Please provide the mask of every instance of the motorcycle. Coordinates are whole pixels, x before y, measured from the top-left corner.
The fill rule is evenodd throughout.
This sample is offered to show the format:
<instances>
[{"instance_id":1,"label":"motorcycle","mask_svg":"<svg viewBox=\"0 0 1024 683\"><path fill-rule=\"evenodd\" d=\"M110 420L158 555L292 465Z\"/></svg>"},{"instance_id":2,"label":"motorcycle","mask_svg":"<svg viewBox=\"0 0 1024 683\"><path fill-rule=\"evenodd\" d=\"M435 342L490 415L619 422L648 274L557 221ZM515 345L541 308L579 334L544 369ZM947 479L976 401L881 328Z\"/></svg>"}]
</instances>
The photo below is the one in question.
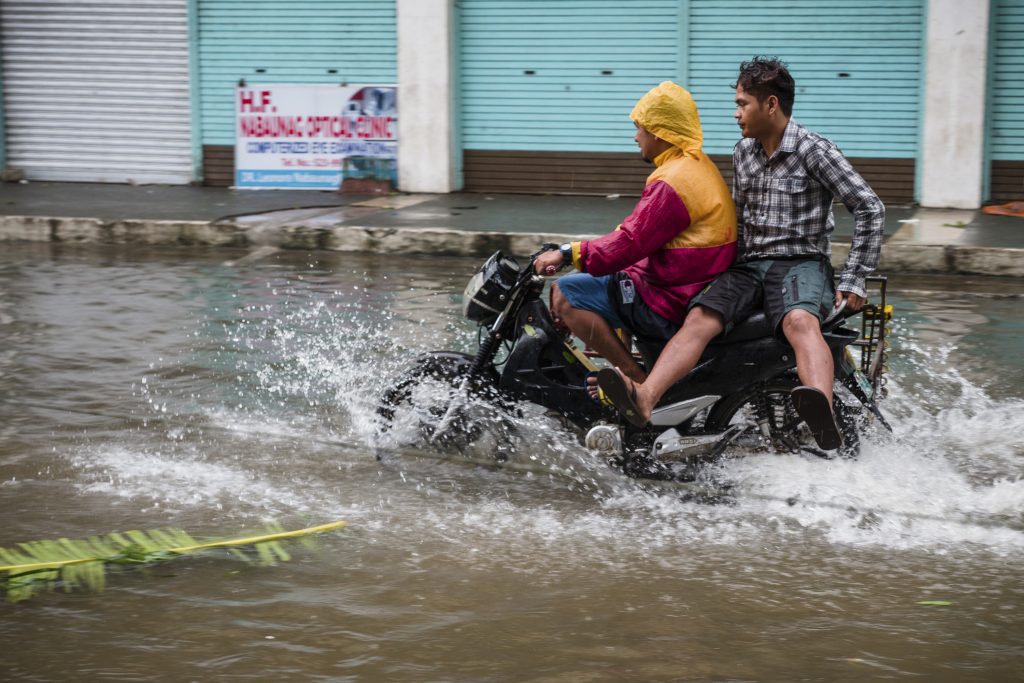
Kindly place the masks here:
<instances>
[{"instance_id":1,"label":"motorcycle","mask_svg":"<svg viewBox=\"0 0 1024 683\"><path fill-rule=\"evenodd\" d=\"M546 279L533 273L536 256L558 246L546 243L524 266L500 251L493 254L472 277L463 294L463 315L479 325L479 348L474 355L442 350L419 356L407 372L383 394L377 412L382 435L400 421L412 430L413 440L435 448L463 450L490 427L509 434L522 401L538 405L578 434L584 446L602 456L611 466L630 476L685 482L694 480L704 466L732 447L769 452L807 452L827 458L833 455L820 450L794 408L789 392L798 385L793 349L770 332L764 313L755 314L709 345L696 367L664 395L644 428L632 426L615 411L590 398L586 384L588 375L598 369L590 354L576 346L569 335L560 331L542 297ZM886 277L872 276L869 280L880 288L880 303L863 307L860 332L844 325L853 314L839 308L822 323L822 333L833 355L836 379L834 410L844 440L838 455L853 458L859 453L860 430L873 421L892 431L875 402L883 393L888 347L887 334L893 308L885 302ZM663 346L638 340L633 353L644 368L651 368ZM498 447L493 457L499 461L504 457ZM860 360L851 350L860 347Z\"/></svg>"}]
</instances>

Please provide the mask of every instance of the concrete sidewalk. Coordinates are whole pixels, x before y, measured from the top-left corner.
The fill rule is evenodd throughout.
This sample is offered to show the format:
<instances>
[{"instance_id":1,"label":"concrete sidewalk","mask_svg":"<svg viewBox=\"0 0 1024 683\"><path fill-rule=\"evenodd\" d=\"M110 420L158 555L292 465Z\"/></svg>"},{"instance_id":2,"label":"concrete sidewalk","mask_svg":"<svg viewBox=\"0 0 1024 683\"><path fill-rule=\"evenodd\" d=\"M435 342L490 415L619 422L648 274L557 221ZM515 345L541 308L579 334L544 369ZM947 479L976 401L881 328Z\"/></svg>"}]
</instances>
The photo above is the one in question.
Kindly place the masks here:
<instances>
[{"instance_id":1,"label":"concrete sidewalk","mask_svg":"<svg viewBox=\"0 0 1024 683\"><path fill-rule=\"evenodd\" d=\"M637 197L603 197L482 194L359 196L317 191L265 191L183 186L135 186L102 184L33 182L25 184L0 184L0 241L18 240L110 244L163 244L187 246L266 247L485 256L498 248L517 256L533 252L542 241L558 242L601 235L614 228L631 211ZM888 272L936 272L1024 277L1024 219L983 214L979 211L937 210L890 206L887 213L881 270ZM846 257L854 221L842 206L837 206L833 256L838 265Z\"/></svg>"}]
</instances>

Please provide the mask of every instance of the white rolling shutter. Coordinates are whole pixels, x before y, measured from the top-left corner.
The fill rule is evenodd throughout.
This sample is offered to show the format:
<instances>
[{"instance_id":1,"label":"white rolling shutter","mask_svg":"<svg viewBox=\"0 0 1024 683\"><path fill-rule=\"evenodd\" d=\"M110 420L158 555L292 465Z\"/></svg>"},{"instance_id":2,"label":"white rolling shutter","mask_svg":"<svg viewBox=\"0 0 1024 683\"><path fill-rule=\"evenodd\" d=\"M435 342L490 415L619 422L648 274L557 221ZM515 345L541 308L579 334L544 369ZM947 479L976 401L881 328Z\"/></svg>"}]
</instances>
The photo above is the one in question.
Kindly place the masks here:
<instances>
[{"instance_id":1,"label":"white rolling shutter","mask_svg":"<svg viewBox=\"0 0 1024 683\"><path fill-rule=\"evenodd\" d=\"M0 32L7 166L23 169L28 179L102 182L187 183L193 179L189 86L187 0L1 0L0 5Z\"/></svg>"}]
</instances>

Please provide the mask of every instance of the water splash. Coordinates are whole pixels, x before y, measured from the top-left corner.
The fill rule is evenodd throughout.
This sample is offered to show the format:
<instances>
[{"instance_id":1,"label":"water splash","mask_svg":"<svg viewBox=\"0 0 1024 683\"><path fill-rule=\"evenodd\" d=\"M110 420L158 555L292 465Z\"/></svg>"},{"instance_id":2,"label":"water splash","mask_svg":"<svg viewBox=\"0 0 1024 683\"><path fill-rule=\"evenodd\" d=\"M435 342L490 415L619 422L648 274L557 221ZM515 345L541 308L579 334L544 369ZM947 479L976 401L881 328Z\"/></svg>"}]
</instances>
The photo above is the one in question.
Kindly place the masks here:
<instances>
[{"instance_id":1,"label":"water splash","mask_svg":"<svg viewBox=\"0 0 1024 683\"><path fill-rule=\"evenodd\" d=\"M867 437L858 461L826 461L807 456L738 454L708 470L715 482L730 486L730 505L689 503L676 491L622 478L579 444L576 436L535 407L525 406L513 429L473 453L447 453L452 462L494 461L499 449L506 471L456 472L435 461L417 465L403 457L428 454L409 451L379 465L373 458L381 445L376 412L381 395L419 353L441 348L472 351L477 334L458 317L452 302L421 287L375 289L366 278L328 296L293 281L267 284L275 295L266 302L229 310L206 320L188 357L162 363L135 390L152 406L153 418L186 425L168 429L167 452L92 451L81 463L100 475L91 485L101 488L114 480L119 491L173 505L223 506L228 490L236 491L234 510L300 514L348 505L348 511L367 520L399 499L416 512L401 516L405 526L450 528L454 513L471 539L503 533L503 543L607 543L648 549L812 537L840 545L924 550L939 553L975 548L986 552L1018 553L1024 550L1023 400L995 397L960 371L953 342L918 338L901 323L885 411L893 418L895 438ZM210 443L246 443L257 456L204 456L204 437L221 431ZM177 378L191 377L187 394ZM149 482L163 480L158 491Z\"/></svg>"},{"instance_id":2,"label":"water splash","mask_svg":"<svg viewBox=\"0 0 1024 683\"><path fill-rule=\"evenodd\" d=\"M920 548L939 553L971 546L987 551L1018 553L1024 549L1024 443L1020 436L1024 422L1024 400L992 398L983 387L966 378L959 369L951 346L922 344L911 338L898 352L905 359L895 368L885 405L895 421L895 436L877 433L866 436L860 459L824 461L810 456L763 454L737 454L709 470L716 483L729 486L733 505L708 507L681 502L680 497L662 492L654 493L643 483L610 478L605 464L583 452L570 433L562 431L552 438L551 423L521 423L519 428L534 437L532 457L582 490L598 491L603 511L614 514L621 534L624 513L628 530L649 542L654 538L738 539L757 529L787 536L809 533L842 545L868 545L904 549Z\"/></svg>"}]
</instances>

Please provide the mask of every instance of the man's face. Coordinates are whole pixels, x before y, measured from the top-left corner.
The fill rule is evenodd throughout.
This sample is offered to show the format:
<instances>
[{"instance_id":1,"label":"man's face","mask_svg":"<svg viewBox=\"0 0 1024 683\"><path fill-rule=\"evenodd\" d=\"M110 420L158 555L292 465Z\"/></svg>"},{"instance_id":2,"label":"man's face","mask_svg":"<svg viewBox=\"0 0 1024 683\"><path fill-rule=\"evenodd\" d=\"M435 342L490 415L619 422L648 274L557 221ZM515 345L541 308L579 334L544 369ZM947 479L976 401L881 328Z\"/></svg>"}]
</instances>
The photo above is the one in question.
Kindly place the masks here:
<instances>
[{"instance_id":1,"label":"man's face","mask_svg":"<svg viewBox=\"0 0 1024 683\"><path fill-rule=\"evenodd\" d=\"M634 139L637 143L640 149L641 155L645 161L652 162L659 155L672 145L654 135L635 122L636 132Z\"/></svg>"},{"instance_id":2,"label":"man's face","mask_svg":"<svg viewBox=\"0 0 1024 683\"><path fill-rule=\"evenodd\" d=\"M740 128L743 137L752 138L757 138L768 131L770 127L770 120L769 109L773 98L769 97L762 103L753 95L746 92L742 86L737 86L735 99L736 109L734 116Z\"/></svg>"}]
</instances>

